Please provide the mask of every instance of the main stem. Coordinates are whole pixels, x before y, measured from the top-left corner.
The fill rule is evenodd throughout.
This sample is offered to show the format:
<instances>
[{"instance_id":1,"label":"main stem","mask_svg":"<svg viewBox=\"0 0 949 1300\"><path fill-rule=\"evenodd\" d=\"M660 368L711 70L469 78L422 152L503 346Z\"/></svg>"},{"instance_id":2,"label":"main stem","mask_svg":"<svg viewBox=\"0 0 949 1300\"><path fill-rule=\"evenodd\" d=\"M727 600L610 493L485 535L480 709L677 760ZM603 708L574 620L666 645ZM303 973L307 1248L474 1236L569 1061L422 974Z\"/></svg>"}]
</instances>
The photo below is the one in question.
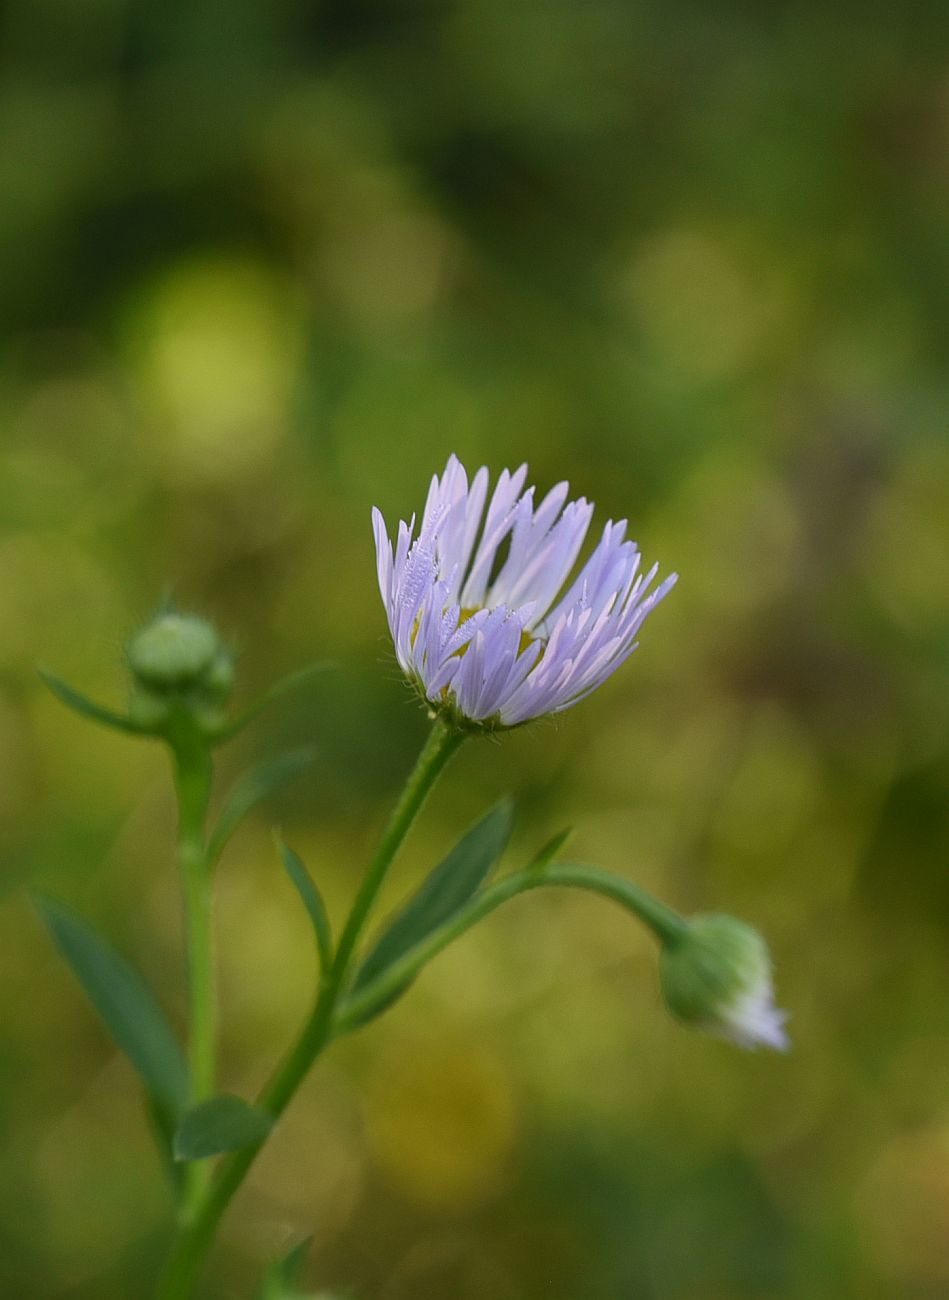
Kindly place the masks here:
<instances>
[{"instance_id":1,"label":"main stem","mask_svg":"<svg viewBox=\"0 0 949 1300\"><path fill-rule=\"evenodd\" d=\"M173 746L176 791L179 809L178 855L183 893L188 994L188 1016L189 1100L192 1105L212 1096L214 1091L216 1031L213 936L211 920L211 871L207 851L205 826L211 781L211 759L204 741L191 731L175 737ZM194 1215L208 1181L207 1166L190 1162L185 1169L181 1214L185 1221Z\"/></svg>"},{"instance_id":2,"label":"main stem","mask_svg":"<svg viewBox=\"0 0 949 1300\"><path fill-rule=\"evenodd\" d=\"M358 892L338 946L333 965L323 983L315 1007L299 1037L259 1097L257 1104L278 1120L321 1051L325 1048L333 1034L333 1013L362 930L389 869L412 824L445 765L465 737L437 720L392 814ZM260 1142L243 1148L224 1159L190 1221L182 1226L158 1288L157 1300L188 1300L222 1216L264 1143Z\"/></svg>"}]
</instances>

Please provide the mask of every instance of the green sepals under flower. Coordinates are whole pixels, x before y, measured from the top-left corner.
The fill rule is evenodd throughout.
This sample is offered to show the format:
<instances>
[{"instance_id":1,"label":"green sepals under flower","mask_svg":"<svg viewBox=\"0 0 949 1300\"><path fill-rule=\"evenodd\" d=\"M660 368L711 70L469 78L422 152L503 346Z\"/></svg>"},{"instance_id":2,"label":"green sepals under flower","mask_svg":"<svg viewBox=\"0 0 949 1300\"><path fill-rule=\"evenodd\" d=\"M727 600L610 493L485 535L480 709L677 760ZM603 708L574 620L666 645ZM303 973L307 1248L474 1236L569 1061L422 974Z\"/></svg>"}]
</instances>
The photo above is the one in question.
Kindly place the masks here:
<instances>
[{"instance_id":1,"label":"green sepals under flower","mask_svg":"<svg viewBox=\"0 0 949 1300\"><path fill-rule=\"evenodd\" d=\"M755 929L728 915L710 914L692 917L683 933L665 944L659 961L663 996L671 1012L681 1020L752 1049L760 1044L783 1050L789 1045L783 1026L786 1016L774 1007L771 962L766 943Z\"/></svg>"}]
</instances>

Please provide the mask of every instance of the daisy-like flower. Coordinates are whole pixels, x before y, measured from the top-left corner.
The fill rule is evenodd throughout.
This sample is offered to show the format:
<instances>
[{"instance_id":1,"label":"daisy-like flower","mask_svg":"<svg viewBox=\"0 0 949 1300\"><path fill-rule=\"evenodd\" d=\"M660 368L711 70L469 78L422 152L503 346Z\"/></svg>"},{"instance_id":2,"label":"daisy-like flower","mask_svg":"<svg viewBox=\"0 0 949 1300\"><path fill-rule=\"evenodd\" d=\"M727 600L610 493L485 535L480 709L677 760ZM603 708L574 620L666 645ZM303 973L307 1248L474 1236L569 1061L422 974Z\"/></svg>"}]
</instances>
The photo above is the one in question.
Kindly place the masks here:
<instances>
[{"instance_id":1,"label":"daisy-like flower","mask_svg":"<svg viewBox=\"0 0 949 1300\"><path fill-rule=\"evenodd\" d=\"M693 917L683 935L665 946L659 961L663 995L672 1013L682 1020L749 1049L762 1045L783 1051L789 1046L784 1024L787 1015L775 1007L770 954L758 931L728 915L711 914Z\"/></svg>"},{"instance_id":2,"label":"daisy-like flower","mask_svg":"<svg viewBox=\"0 0 949 1300\"><path fill-rule=\"evenodd\" d=\"M641 575L639 548L626 538L627 521L607 522L596 548L571 582L571 575L591 521L594 506L583 498L568 503L568 483L559 483L535 506L533 486L524 491L527 467L501 473L488 503L488 470L482 466L471 480L455 456L450 457L442 477L433 476L418 536L414 521L400 521L394 551L380 510L372 510L379 584L399 664L433 710L449 716L458 724L509 728L546 714L562 712L595 690L635 649L641 624L677 580L674 573L653 589L657 567Z\"/></svg>"}]
</instances>

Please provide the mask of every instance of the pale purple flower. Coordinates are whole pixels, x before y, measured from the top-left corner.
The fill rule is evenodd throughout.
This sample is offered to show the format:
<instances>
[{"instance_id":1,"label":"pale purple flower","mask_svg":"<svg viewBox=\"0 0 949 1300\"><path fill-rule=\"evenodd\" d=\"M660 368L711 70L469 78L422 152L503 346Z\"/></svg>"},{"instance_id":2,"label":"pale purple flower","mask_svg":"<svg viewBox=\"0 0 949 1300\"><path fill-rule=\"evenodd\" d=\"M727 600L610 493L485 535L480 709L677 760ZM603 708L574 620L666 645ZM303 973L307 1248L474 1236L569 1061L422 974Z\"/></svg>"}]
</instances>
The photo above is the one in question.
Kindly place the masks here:
<instances>
[{"instance_id":1,"label":"pale purple flower","mask_svg":"<svg viewBox=\"0 0 949 1300\"><path fill-rule=\"evenodd\" d=\"M414 521L400 521L394 551L380 510L372 510L379 584L399 665L433 708L474 724L511 727L545 714L563 711L596 689L635 650L640 625L677 580L674 573L650 591L658 568L641 575L638 546L625 539L627 521L607 522L597 546L571 582L570 578L594 512L585 498L567 503L568 483L559 483L535 506L533 486L523 491L527 467L501 473L488 503L488 470L482 466L471 480L457 458L451 455L441 478L433 476L417 538Z\"/></svg>"}]
</instances>

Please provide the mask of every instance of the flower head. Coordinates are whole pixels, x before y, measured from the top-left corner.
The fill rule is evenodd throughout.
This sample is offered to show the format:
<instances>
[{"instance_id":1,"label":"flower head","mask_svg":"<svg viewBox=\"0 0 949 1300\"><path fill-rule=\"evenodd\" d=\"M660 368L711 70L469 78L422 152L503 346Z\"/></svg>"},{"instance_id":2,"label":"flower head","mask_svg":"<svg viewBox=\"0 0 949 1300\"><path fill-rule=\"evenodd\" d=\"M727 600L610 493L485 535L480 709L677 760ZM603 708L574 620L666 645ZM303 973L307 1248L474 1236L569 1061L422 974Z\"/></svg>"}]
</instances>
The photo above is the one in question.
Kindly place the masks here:
<instances>
[{"instance_id":1,"label":"flower head","mask_svg":"<svg viewBox=\"0 0 949 1300\"><path fill-rule=\"evenodd\" d=\"M399 664L433 709L468 724L511 727L540 716L565 710L596 689L635 649L640 625L677 580L674 574L650 591L657 569L641 575L639 548L626 538L626 521L607 522L596 548L571 582L571 575L591 521L594 506L583 498L567 503L568 483L559 483L535 506L533 487L523 490L528 467L502 472L488 502L488 470L482 466L471 480L457 458L451 455L441 478L433 476L418 536L414 519L400 522L394 550L380 511L373 510L379 584Z\"/></svg>"},{"instance_id":2,"label":"flower head","mask_svg":"<svg viewBox=\"0 0 949 1300\"><path fill-rule=\"evenodd\" d=\"M783 1051L789 1044L783 1025L787 1016L775 1008L770 957L765 942L755 929L729 916L712 914L692 918L683 936L665 945L659 962L663 995L669 1008L679 1019L707 1030L749 1049L762 1044Z\"/></svg>"}]
</instances>

